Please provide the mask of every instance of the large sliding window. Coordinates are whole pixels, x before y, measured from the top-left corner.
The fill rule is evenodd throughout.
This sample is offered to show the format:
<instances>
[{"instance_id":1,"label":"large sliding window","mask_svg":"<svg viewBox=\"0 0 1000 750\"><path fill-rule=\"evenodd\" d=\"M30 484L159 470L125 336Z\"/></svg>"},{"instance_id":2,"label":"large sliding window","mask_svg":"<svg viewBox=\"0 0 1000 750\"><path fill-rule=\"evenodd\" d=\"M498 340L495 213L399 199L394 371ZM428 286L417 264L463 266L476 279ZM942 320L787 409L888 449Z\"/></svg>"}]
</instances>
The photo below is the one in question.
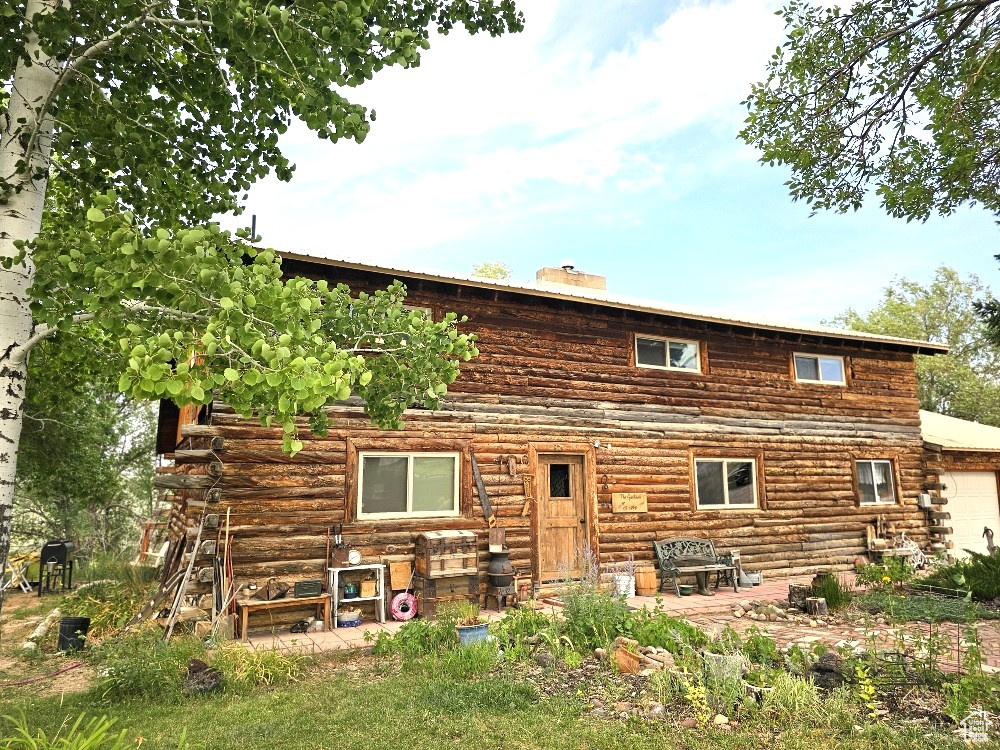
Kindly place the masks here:
<instances>
[{"instance_id":1,"label":"large sliding window","mask_svg":"<svg viewBox=\"0 0 1000 750\"><path fill-rule=\"evenodd\" d=\"M459 514L459 453L359 453L359 466L358 519L454 516Z\"/></svg>"}]
</instances>

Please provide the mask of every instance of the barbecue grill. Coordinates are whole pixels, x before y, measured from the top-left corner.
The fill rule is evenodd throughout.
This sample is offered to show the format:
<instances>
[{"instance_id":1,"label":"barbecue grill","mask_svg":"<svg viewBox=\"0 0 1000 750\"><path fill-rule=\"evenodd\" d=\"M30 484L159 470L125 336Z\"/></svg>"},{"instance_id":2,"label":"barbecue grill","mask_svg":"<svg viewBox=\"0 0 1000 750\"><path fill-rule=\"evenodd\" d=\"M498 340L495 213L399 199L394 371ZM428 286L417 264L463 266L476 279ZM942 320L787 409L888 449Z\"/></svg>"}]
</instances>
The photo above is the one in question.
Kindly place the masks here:
<instances>
[{"instance_id":1,"label":"barbecue grill","mask_svg":"<svg viewBox=\"0 0 1000 750\"><path fill-rule=\"evenodd\" d=\"M39 572L38 591L39 597L45 591L54 591L53 582L58 582L62 591L72 589L72 580L75 546L71 540L50 540L45 543L41 550Z\"/></svg>"}]
</instances>

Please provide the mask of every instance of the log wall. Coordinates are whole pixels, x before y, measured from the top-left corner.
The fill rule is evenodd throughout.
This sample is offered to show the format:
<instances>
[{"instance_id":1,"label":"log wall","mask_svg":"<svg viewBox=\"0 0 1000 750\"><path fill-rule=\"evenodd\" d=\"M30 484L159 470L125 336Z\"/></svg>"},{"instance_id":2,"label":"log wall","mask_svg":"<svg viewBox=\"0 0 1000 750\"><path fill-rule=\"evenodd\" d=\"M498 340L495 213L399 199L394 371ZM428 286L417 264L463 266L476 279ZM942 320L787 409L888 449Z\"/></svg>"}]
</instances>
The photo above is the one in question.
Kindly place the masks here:
<instances>
[{"instance_id":1,"label":"log wall","mask_svg":"<svg viewBox=\"0 0 1000 750\"><path fill-rule=\"evenodd\" d=\"M294 458L281 453L281 432L239 418L217 403L208 424L186 424L175 459L188 484L174 490L192 537L201 514L230 515L236 577L261 581L272 574L288 579L321 577L328 527L343 522L345 540L371 562L384 555L409 555L419 531L462 527L479 532L485 573L486 523L468 474L469 451L474 452L517 568L530 572L535 564L533 516L521 477L508 473L512 456L519 474L532 473L535 452L565 446L590 451L591 539L604 565L627 558L652 562L652 540L677 536L710 536L721 549L740 548L745 568L790 574L849 566L865 547L865 528L878 514L916 541L927 542L926 517L916 503L929 474L922 453L912 349L731 326L426 282L410 283L410 303L469 315L466 328L477 333L481 356L464 366L442 412L408 411L401 432L375 430L354 402L330 410L335 426L325 438L310 438ZM462 451L463 513L459 518L366 522L355 519L356 451L375 446L403 451L438 450L444 443ZM694 457L755 457L761 507L753 510L695 510L692 462ZM634 333L694 339L701 342L703 366L699 374L634 367ZM854 463L857 458L888 458L894 461L899 496L897 505L859 506ZM792 352L842 355L847 368L847 386L796 383L792 371ZM639 514L613 514L611 495L616 492L646 492L649 510ZM346 270L342 280L356 289L385 287L391 277L352 277Z\"/></svg>"}]
</instances>

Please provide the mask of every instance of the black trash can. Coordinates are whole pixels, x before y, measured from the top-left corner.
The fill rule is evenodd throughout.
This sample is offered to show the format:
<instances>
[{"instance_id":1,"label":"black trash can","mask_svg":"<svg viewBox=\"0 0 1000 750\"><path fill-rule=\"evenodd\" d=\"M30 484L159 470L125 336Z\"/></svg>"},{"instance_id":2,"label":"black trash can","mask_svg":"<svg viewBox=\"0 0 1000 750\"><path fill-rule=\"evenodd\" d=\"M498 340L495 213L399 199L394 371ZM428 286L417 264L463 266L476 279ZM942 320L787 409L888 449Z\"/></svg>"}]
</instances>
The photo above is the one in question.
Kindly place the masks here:
<instances>
[{"instance_id":1,"label":"black trash can","mask_svg":"<svg viewBox=\"0 0 1000 750\"><path fill-rule=\"evenodd\" d=\"M91 621L89 617L64 617L60 619L58 638L58 650L63 651L73 651L80 650L84 645Z\"/></svg>"}]
</instances>

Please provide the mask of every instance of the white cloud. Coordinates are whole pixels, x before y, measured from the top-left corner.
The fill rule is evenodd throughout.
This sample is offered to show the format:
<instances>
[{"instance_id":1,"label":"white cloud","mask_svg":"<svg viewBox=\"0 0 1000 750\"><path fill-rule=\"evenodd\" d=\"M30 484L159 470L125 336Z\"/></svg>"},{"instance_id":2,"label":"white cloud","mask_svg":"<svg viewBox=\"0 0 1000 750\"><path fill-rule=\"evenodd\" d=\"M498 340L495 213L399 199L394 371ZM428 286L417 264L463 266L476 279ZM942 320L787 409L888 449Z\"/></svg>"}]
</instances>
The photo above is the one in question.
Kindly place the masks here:
<instances>
[{"instance_id":1,"label":"white cloud","mask_svg":"<svg viewBox=\"0 0 1000 750\"><path fill-rule=\"evenodd\" d=\"M388 261L456 239L476 237L529 216L572 209L574 194L606 194L609 200L600 220L613 221L618 194L637 194L656 189L675 196L749 152L732 141L743 114L739 105L781 34L780 22L766 0L735 0L729 3L685 3L647 34L603 56L580 44L579 36L551 39L558 12L554 3L526 2L527 27L524 33L495 39L457 34L436 38L418 70L388 70L354 94L356 99L375 109L379 117L364 145L321 142L299 126L283 142L298 168L291 185L268 179L251 191L250 212L256 212L266 241L279 247L332 255L349 254ZM710 154L684 152L688 135L724 130L726 147ZM623 200L621 210L623 221L637 220Z\"/></svg>"}]
</instances>

